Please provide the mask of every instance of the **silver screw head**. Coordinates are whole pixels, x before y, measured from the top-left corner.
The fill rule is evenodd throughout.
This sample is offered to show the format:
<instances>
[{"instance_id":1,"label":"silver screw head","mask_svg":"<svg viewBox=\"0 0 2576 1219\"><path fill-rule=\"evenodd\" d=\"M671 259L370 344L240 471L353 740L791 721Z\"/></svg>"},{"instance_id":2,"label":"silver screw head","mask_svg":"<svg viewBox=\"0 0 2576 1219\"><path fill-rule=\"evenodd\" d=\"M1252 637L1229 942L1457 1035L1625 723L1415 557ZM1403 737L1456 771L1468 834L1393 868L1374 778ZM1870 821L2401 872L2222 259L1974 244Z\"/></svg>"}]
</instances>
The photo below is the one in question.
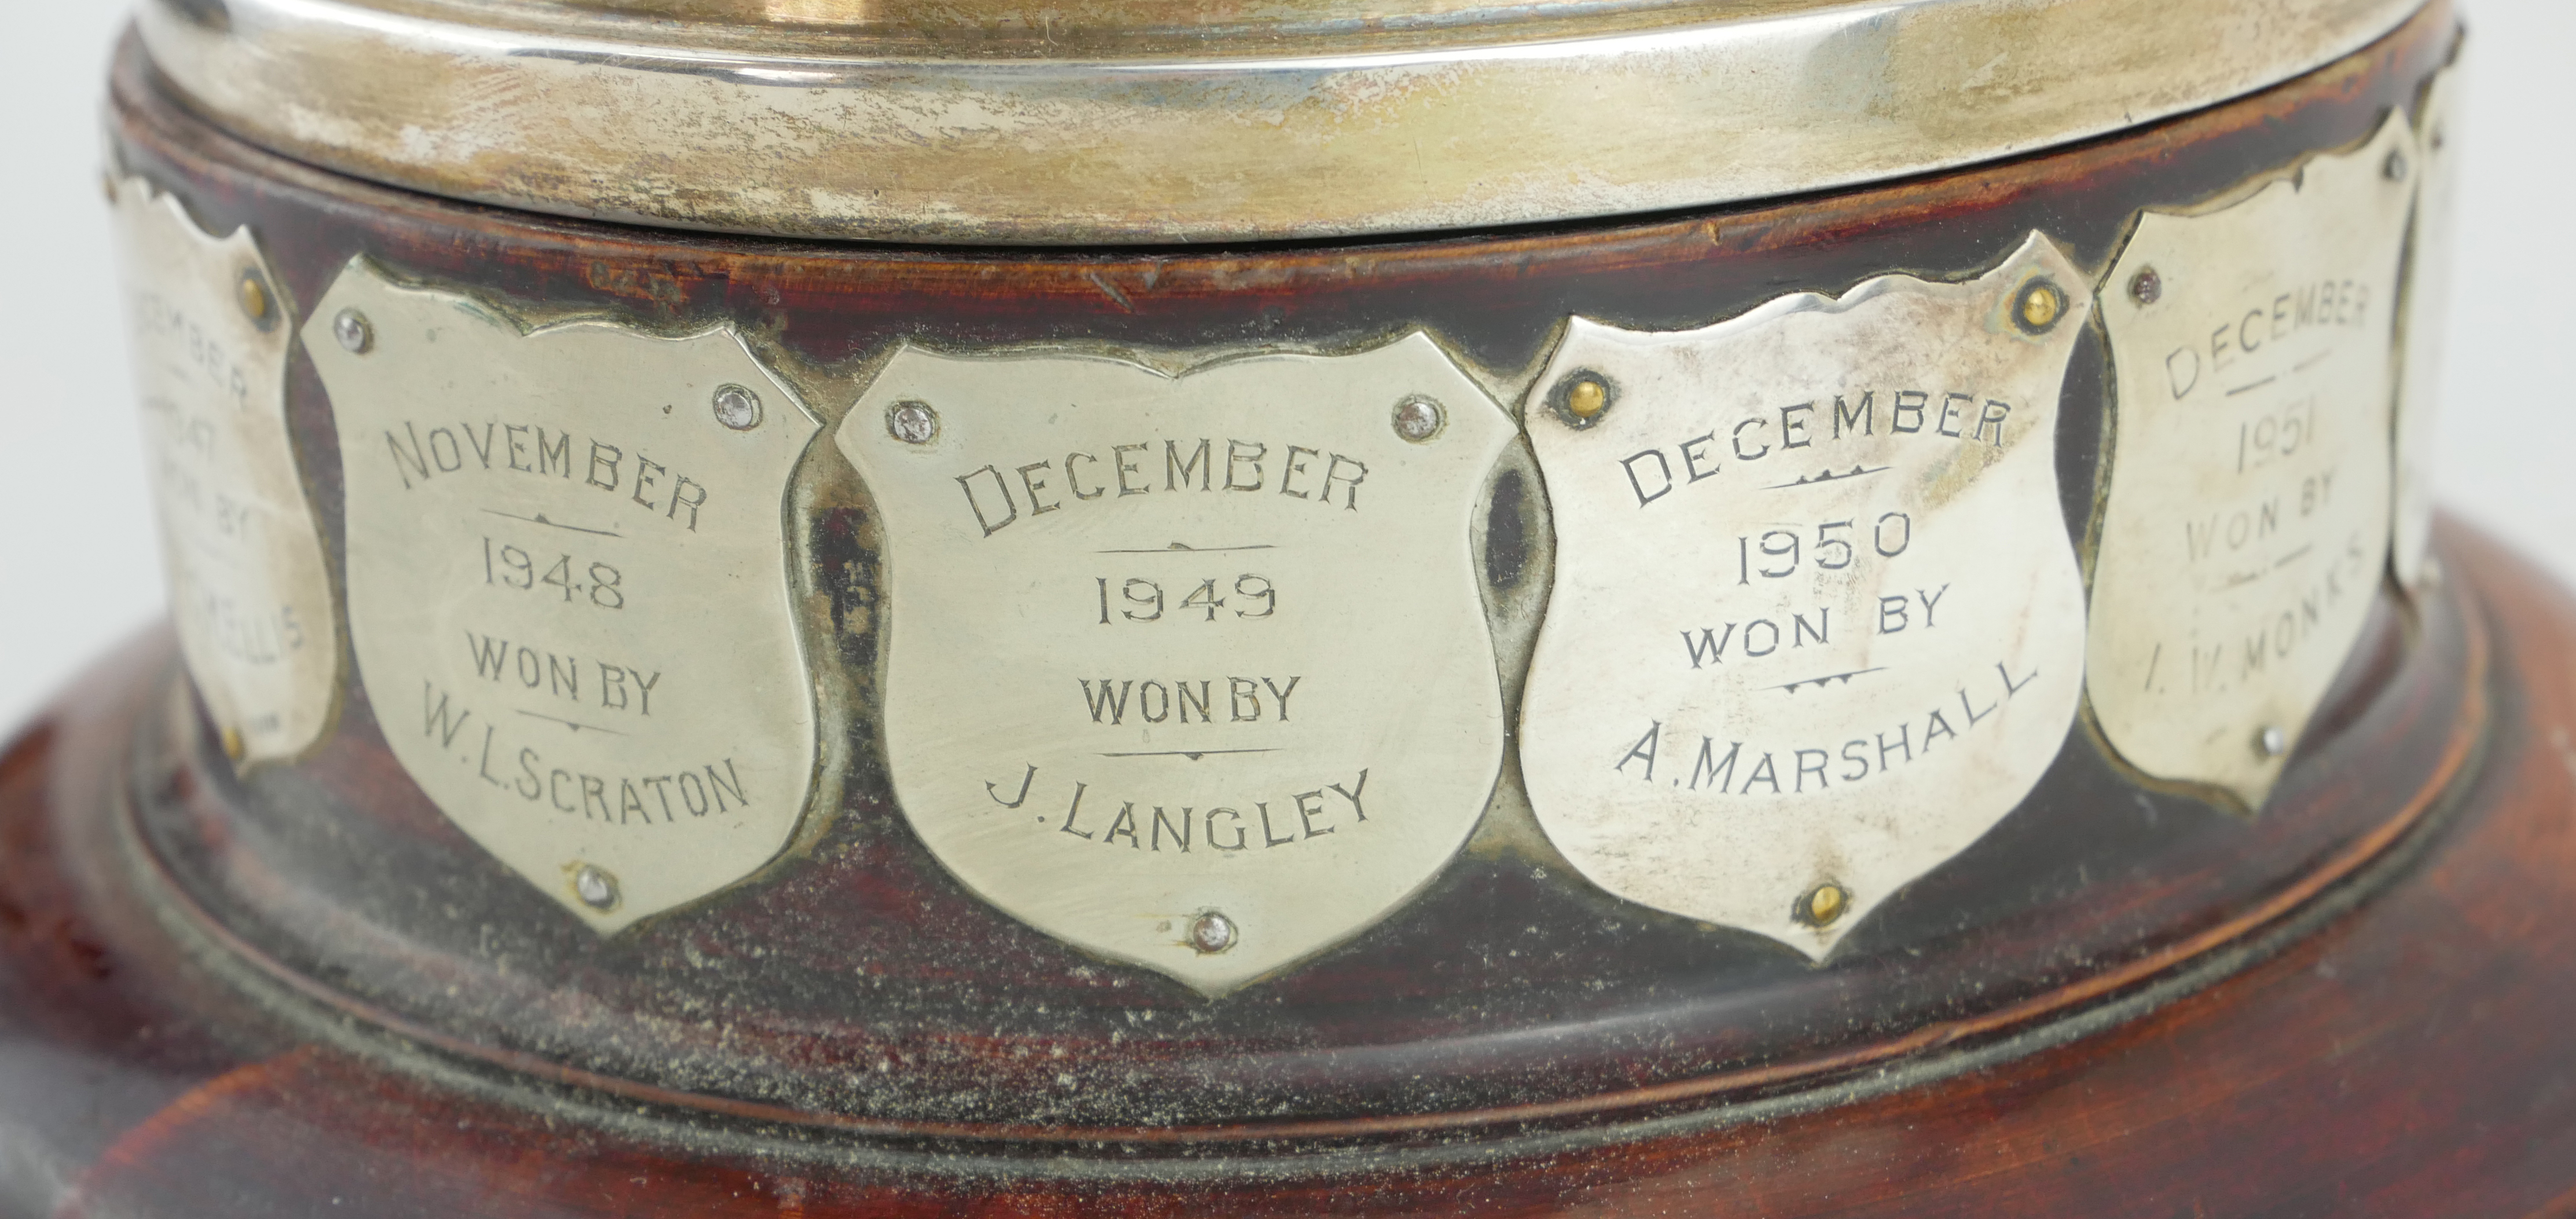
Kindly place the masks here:
<instances>
[{"instance_id":1,"label":"silver screw head","mask_svg":"<svg viewBox=\"0 0 2576 1219\"><path fill-rule=\"evenodd\" d=\"M939 427L938 418L930 406L918 401L905 401L893 405L887 412L887 427L891 437L908 444L919 445L928 443L937 435Z\"/></svg>"},{"instance_id":2,"label":"silver screw head","mask_svg":"<svg viewBox=\"0 0 2576 1219\"><path fill-rule=\"evenodd\" d=\"M2403 152L2392 150L2388 155L2383 166L2384 175L2391 181L2403 181L2409 172L2409 163Z\"/></svg>"},{"instance_id":3,"label":"silver screw head","mask_svg":"<svg viewBox=\"0 0 2576 1219\"><path fill-rule=\"evenodd\" d=\"M2265 758L2277 758L2287 751L2287 734L2280 726L2266 726L2257 734L2256 746L2260 755Z\"/></svg>"},{"instance_id":4,"label":"silver screw head","mask_svg":"<svg viewBox=\"0 0 2576 1219\"><path fill-rule=\"evenodd\" d=\"M356 309L343 309L334 317L331 328L334 338L343 349L353 354L364 354L373 348L373 335L371 323Z\"/></svg>"},{"instance_id":5,"label":"silver screw head","mask_svg":"<svg viewBox=\"0 0 2576 1219\"><path fill-rule=\"evenodd\" d=\"M1208 911L1199 915L1189 927L1189 943L1195 950L1204 955L1223 953L1235 945L1238 933L1235 924L1223 914L1215 911Z\"/></svg>"},{"instance_id":6,"label":"silver screw head","mask_svg":"<svg viewBox=\"0 0 2576 1219\"><path fill-rule=\"evenodd\" d=\"M711 399L714 416L724 426L735 431L746 431L758 426L762 418L762 403L757 394L742 386L729 384L717 389Z\"/></svg>"},{"instance_id":7,"label":"silver screw head","mask_svg":"<svg viewBox=\"0 0 2576 1219\"><path fill-rule=\"evenodd\" d=\"M1426 442L1438 434L1445 422L1445 412L1437 402L1421 397L1411 397L1402 402L1394 409L1393 426L1398 435L1409 442L1418 443Z\"/></svg>"},{"instance_id":8,"label":"silver screw head","mask_svg":"<svg viewBox=\"0 0 2576 1219\"><path fill-rule=\"evenodd\" d=\"M585 863L579 866L573 878L575 893L586 905L601 911L613 909L619 902L619 887L613 875L595 865Z\"/></svg>"},{"instance_id":9,"label":"silver screw head","mask_svg":"<svg viewBox=\"0 0 2576 1219\"><path fill-rule=\"evenodd\" d=\"M2151 266L2143 268L2134 275L2129 286L2131 296L2139 305L2152 305L2161 298L2162 286L2160 273Z\"/></svg>"}]
</instances>

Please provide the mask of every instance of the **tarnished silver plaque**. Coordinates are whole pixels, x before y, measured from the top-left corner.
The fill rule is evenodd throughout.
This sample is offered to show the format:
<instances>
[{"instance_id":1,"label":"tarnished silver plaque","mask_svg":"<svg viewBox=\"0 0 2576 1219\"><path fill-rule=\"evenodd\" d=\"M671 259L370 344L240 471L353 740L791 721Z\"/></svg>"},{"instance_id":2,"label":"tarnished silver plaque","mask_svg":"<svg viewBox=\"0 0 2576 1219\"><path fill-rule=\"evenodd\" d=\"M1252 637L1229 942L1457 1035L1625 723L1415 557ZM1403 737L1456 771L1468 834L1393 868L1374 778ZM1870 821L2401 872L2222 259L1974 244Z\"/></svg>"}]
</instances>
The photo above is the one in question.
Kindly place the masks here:
<instances>
[{"instance_id":1,"label":"tarnished silver plaque","mask_svg":"<svg viewBox=\"0 0 2576 1219\"><path fill-rule=\"evenodd\" d=\"M2117 386L2116 438L2093 586L2088 695L2106 738L2127 761L2153 777L2213 785L2259 809L2361 629L2380 581L2390 536L2392 352L2399 262L2417 172L2416 145L2399 115L2359 150L2310 159L2294 176L2276 177L2195 213L2146 212L2106 283L2104 310Z\"/></svg>"},{"instance_id":2,"label":"tarnished silver plaque","mask_svg":"<svg viewBox=\"0 0 2576 1219\"><path fill-rule=\"evenodd\" d=\"M339 684L339 627L318 528L300 476L285 417L283 378L292 331L286 305L247 227L219 239L201 229L176 200L129 176L113 185L147 448L175 625L187 666L235 764L290 758L315 745L331 719Z\"/></svg>"},{"instance_id":3,"label":"tarnished silver plaque","mask_svg":"<svg viewBox=\"0 0 2576 1219\"><path fill-rule=\"evenodd\" d=\"M482 846L603 932L717 891L763 866L790 840L810 790L816 754L814 697L787 581L786 487L818 424L727 330L668 340L597 322L527 331L462 295L397 288L360 261L343 273L303 332L335 409L346 486L347 592L353 649L365 688L392 752L435 803Z\"/></svg>"},{"instance_id":4,"label":"tarnished silver plaque","mask_svg":"<svg viewBox=\"0 0 2576 1219\"><path fill-rule=\"evenodd\" d=\"M2458 65L2437 75L2417 116L2414 134L2422 165L2409 246L2402 372L2396 408L2391 567L2401 584L2411 588L2423 582L2434 508L2434 446L2453 279L2453 221L2457 185Z\"/></svg>"},{"instance_id":5,"label":"tarnished silver plaque","mask_svg":"<svg viewBox=\"0 0 2576 1219\"><path fill-rule=\"evenodd\" d=\"M1524 698L1522 759L1531 801L1550 839L1593 882L1634 902L1768 935L1819 958L1892 892L1977 840L2027 794L2061 749L2078 707L2084 623L2080 575L2059 499L2054 441L2064 369L2092 306L2080 276L2053 243L2035 234L1997 270L1965 284L1887 276L1837 299L1797 294L1705 330L1645 334L1577 320L1532 395L1527 419L1556 514L1558 575Z\"/></svg>"},{"instance_id":6,"label":"tarnished silver plaque","mask_svg":"<svg viewBox=\"0 0 2576 1219\"><path fill-rule=\"evenodd\" d=\"M1355 355L1257 355L1171 374L1131 362L1055 354L958 358L907 348L893 357L839 427L836 439L882 507L890 551L884 737L904 814L935 855L978 895L1050 934L1217 994L1326 948L1378 921L1428 881L1463 844L1494 790L1504 738L1496 663L1469 545L1472 511L1513 430L1505 414L1423 334Z\"/></svg>"}]
</instances>

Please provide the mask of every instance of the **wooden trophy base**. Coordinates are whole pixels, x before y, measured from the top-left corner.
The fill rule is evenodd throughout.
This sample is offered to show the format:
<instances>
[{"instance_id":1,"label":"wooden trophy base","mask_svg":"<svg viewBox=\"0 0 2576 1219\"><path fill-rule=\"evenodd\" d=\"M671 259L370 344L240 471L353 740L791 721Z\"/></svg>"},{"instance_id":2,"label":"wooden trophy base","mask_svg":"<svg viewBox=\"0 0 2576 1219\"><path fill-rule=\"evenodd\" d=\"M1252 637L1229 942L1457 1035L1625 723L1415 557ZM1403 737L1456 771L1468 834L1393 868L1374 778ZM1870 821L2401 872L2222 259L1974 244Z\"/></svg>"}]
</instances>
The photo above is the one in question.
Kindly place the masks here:
<instances>
[{"instance_id":1,"label":"wooden trophy base","mask_svg":"<svg viewBox=\"0 0 2576 1219\"><path fill-rule=\"evenodd\" d=\"M862 1136L636 1102L583 1087L539 1062L457 1054L362 1018L364 999L265 975L182 910L134 831L137 729L169 707L173 647L157 632L97 666L18 737L0 766L0 1214L101 1216L470 1215L1323 1215L2170 1216L2543 1214L2576 1207L2576 853L2576 598L2491 540L2453 523L2440 532L2441 598L2459 615L2482 692L2457 734L2469 751L2449 789L2339 880L2285 895L2284 915L2252 927L2210 929L2206 948L2005 1033L1937 1029L1905 1057L1821 1085L1586 1124L1467 1130L1391 1143L1233 1144L1210 1156L1179 1149Z\"/></svg>"}]
</instances>

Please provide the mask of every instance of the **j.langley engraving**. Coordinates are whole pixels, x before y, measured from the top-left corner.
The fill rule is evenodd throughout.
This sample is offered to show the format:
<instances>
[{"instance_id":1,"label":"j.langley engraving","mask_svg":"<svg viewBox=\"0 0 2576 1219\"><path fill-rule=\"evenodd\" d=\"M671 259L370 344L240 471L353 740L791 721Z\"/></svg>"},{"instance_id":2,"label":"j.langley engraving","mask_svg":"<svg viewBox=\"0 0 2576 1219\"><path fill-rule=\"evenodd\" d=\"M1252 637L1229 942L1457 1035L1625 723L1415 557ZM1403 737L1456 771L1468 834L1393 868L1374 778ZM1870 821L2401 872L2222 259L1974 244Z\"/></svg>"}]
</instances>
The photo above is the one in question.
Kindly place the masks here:
<instances>
[{"instance_id":1,"label":"j.langley engraving","mask_svg":"<svg viewBox=\"0 0 2576 1219\"><path fill-rule=\"evenodd\" d=\"M819 426L727 331L672 341L592 322L525 332L459 296L393 287L361 262L345 271L306 327L305 340L334 402L347 488L347 581L353 646L368 695L394 754L428 795L478 842L595 927L609 931L734 883L773 857L792 836L810 787L815 756L813 697L789 599L784 499L790 472Z\"/></svg>"},{"instance_id":2,"label":"j.langley engraving","mask_svg":"<svg viewBox=\"0 0 2576 1219\"><path fill-rule=\"evenodd\" d=\"M1635 333L1577 320L1533 395L1529 425L1557 513L1559 578L1533 663L1524 712L1523 764L1535 812L1555 844L1596 884L1636 902L1766 934L1819 957L1897 888L1969 845L2022 799L2060 750L2077 710L2084 626L2080 577L2057 494L2054 439L2064 369L2092 304L2071 264L2037 234L1996 271L1962 285L1893 277L1866 282L1841 299L1793 295L1720 325L1683 333Z\"/></svg>"},{"instance_id":3,"label":"j.langley engraving","mask_svg":"<svg viewBox=\"0 0 2576 1219\"><path fill-rule=\"evenodd\" d=\"M2198 215L2147 212L2107 280L2105 315L2117 380L2116 443L2092 592L2088 695L2108 742L2150 776L2215 785L2259 809L2361 629L2379 584L2390 535L2392 349L2398 264L2419 161L2401 114L2356 152L2313 159L2298 173Z\"/></svg>"},{"instance_id":4,"label":"j.langley engraving","mask_svg":"<svg viewBox=\"0 0 2576 1219\"><path fill-rule=\"evenodd\" d=\"M1129 362L1067 356L952 358L907 348L890 361L835 434L886 516L890 607L884 726L896 792L910 822L942 862L985 899L1053 935L1218 993L1321 950L1376 922L1427 881L1462 845L1492 794L1503 745L1500 690L1468 542L1478 492L1513 434L1507 416L1425 337L1418 335L1354 356L1271 355L1212 364L1175 377Z\"/></svg>"},{"instance_id":5,"label":"j.langley engraving","mask_svg":"<svg viewBox=\"0 0 2576 1219\"><path fill-rule=\"evenodd\" d=\"M220 240L202 231L173 197L157 195L141 179L125 178L113 185L145 427L175 625L190 672L231 757L240 764L294 757L314 744L327 727L339 684L339 628L320 536L298 472L284 417L283 376L292 331L283 301L247 228Z\"/></svg>"}]
</instances>

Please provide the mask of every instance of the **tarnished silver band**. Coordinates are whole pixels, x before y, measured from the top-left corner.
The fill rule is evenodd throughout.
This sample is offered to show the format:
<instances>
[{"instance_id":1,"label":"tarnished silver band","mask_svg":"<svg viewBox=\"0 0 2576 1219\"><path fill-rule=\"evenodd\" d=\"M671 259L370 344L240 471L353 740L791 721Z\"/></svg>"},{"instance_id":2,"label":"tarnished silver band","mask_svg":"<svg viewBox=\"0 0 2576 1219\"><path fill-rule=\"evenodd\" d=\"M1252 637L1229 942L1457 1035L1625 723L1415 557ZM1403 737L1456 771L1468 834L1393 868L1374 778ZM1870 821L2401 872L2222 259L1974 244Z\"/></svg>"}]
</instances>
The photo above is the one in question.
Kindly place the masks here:
<instances>
[{"instance_id":1,"label":"tarnished silver band","mask_svg":"<svg viewBox=\"0 0 2576 1219\"><path fill-rule=\"evenodd\" d=\"M1495 42L1494 26L1389 44L1365 32L1211 42L1215 48L1286 46L1271 57L1055 58L1034 42L1027 54L942 55L856 38L713 37L704 25L515 10L503 27L483 5L419 3L390 8L339 0L141 0L138 27L155 64L192 103L247 139L348 173L447 196L559 214L734 232L934 242L1075 244L1312 238L1512 225L1707 205L1881 180L2060 145L2243 95L2349 54L2400 24L2423 0L1899 0L1772 4L1753 16L1583 36L1556 22L1539 41Z\"/></svg>"}]
</instances>

